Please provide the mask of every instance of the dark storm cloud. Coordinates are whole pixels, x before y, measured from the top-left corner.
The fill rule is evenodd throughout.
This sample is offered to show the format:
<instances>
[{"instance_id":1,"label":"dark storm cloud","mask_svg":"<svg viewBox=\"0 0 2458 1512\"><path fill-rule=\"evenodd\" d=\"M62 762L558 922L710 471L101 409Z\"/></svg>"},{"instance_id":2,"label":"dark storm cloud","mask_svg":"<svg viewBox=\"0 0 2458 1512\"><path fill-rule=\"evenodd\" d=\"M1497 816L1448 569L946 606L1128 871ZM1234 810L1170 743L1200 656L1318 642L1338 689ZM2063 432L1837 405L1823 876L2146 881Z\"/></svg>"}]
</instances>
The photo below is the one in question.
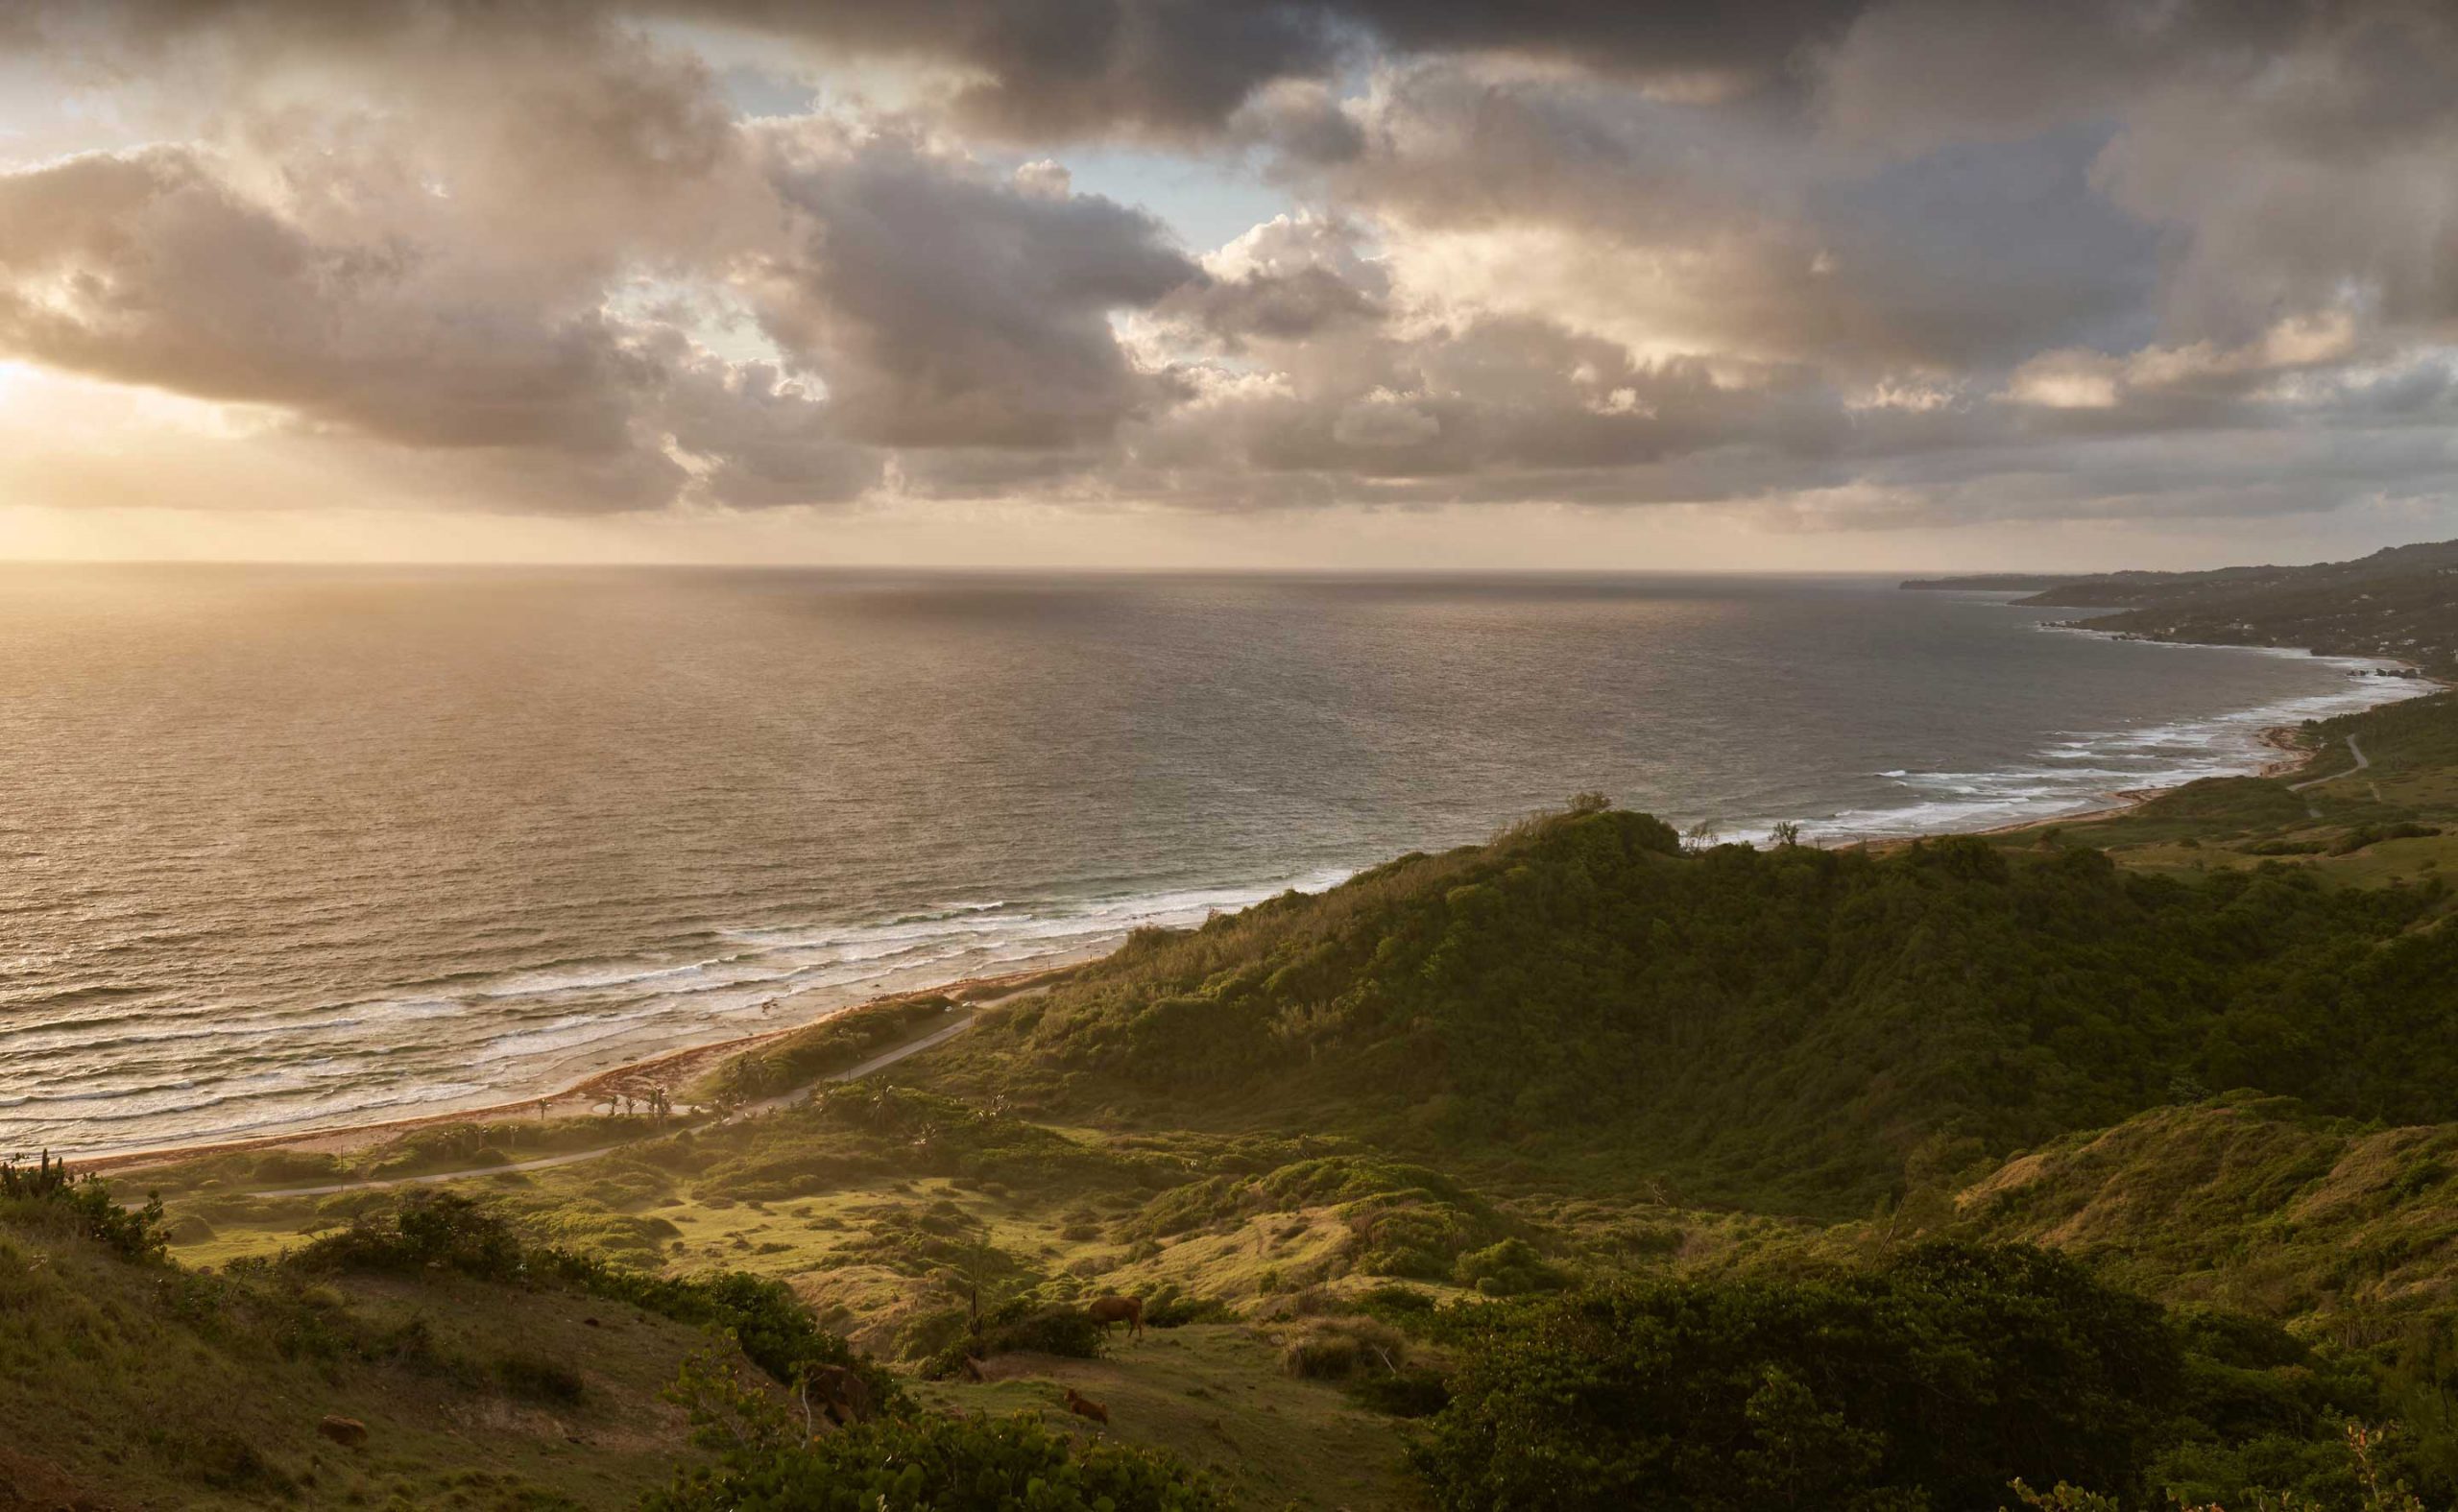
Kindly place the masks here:
<instances>
[{"instance_id":1,"label":"dark storm cloud","mask_svg":"<svg viewBox=\"0 0 2458 1512\"><path fill-rule=\"evenodd\" d=\"M677 500L747 508L897 494L1154 500L1222 509L1317 503L1747 501L1841 524L2099 511L2263 510L2442 487L2430 438L2449 421L2458 271L2458 12L2406 0L1818 0L1728 7L1379 0L911 0L907 3L132 0L17 13L81 87L187 91L196 139L24 162L0 176L0 355L280 412L315 433L564 480L607 508ZM1304 206L1205 254L1141 209L1070 187L1068 144L1124 142L1257 169ZM794 116L738 120L701 42L749 35L785 68L904 68L911 98L891 112L840 89Z\"/></svg>"},{"instance_id":2,"label":"dark storm cloud","mask_svg":"<svg viewBox=\"0 0 2458 1512\"><path fill-rule=\"evenodd\" d=\"M1182 139L1217 131L1260 89L1281 80L1322 78L1375 54L1498 53L1554 60L1645 77L1701 76L1758 85L1786 73L1808 48L1839 35L1866 6L1866 0L1761 0L1747 6L1625 5L1555 0L1507 4L1456 0L905 0L887 5L869 0L525 0L509 6L483 0L100 0L150 36L248 26L307 45L346 42L371 34L482 23L542 30L592 28L611 16L727 25L832 50L949 64L970 75L955 98L964 124L977 131L1037 140L1127 130Z\"/></svg>"},{"instance_id":3,"label":"dark storm cloud","mask_svg":"<svg viewBox=\"0 0 2458 1512\"><path fill-rule=\"evenodd\" d=\"M94 155L0 178L0 346L60 368L217 398L287 406L404 442L444 446L530 444L585 452L621 447L633 395L657 381L656 364L592 310L497 303L425 284L418 258L400 248L325 243L228 183L205 156L170 146L125 156Z\"/></svg>"},{"instance_id":4,"label":"dark storm cloud","mask_svg":"<svg viewBox=\"0 0 2458 1512\"><path fill-rule=\"evenodd\" d=\"M824 378L848 433L890 445L1066 446L1105 436L1121 419L1168 401L1174 392L1167 375L1141 372L1128 361L1107 323L1110 310L1146 306L1203 275L1149 216L1105 200L997 180L980 170L930 155L917 141L890 135L838 145L788 132L763 135L759 152L781 201L800 217L790 248L768 260L758 280L761 324L778 345Z\"/></svg>"}]
</instances>

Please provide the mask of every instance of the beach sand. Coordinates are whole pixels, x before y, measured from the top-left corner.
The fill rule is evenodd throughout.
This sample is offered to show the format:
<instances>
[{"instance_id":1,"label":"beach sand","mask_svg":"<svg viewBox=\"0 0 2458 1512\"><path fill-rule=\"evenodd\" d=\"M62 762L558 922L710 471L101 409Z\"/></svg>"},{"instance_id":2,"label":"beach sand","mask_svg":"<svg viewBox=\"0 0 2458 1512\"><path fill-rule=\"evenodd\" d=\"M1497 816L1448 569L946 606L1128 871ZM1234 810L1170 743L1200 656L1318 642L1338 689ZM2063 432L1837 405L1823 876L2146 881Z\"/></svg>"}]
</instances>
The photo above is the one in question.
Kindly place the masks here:
<instances>
[{"instance_id":1,"label":"beach sand","mask_svg":"<svg viewBox=\"0 0 2458 1512\"><path fill-rule=\"evenodd\" d=\"M652 1090L671 1095L723 1061L855 1011L941 996L971 1006L987 1006L1048 985L1084 963L1070 961L1004 974L966 978L935 987L897 993L852 1003L789 1027L687 1047L603 1070L561 1089L477 1107L378 1121L111 1154L75 1161L78 1171L99 1173L125 1171L232 1153L285 1150L340 1155L382 1143L422 1128L510 1119L551 1121L598 1116L625 1096L644 1103Z\"/></svg>"}]
</instances>

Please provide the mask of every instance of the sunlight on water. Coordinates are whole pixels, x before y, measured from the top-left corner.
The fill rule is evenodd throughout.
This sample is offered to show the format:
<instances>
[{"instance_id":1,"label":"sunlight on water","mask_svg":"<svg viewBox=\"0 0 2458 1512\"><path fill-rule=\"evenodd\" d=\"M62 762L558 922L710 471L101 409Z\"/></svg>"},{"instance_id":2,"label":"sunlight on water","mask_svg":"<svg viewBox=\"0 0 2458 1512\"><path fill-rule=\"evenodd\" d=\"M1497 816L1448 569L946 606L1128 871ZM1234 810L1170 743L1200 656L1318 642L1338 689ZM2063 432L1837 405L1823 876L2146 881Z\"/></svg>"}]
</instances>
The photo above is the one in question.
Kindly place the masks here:
<instances>
[{"instance_id":1,"label":"sunlight on water","mask_svg":"<svg viewBox=\"0 0 2458 1512\"><path fill-rule=\"evenodd\" d=\"M874 994L1101 950L1138 924L1190 924L1291 886L1315 889L1402 851L1461 844L1581 789L1743 836L1788 818L1827 838L1989 825L2099 803L2109 792L2254 767L2264 727L2414 691L2314 659L2040 633L2040 615L1988 596L1901 593L1872 581L1737 579L1027 579L753 572L43 567L0 579L0 755L12 800L0 820L0 1147L101 1150L477 1105L558 1085L642 1054L782 1026Z\"/></svg>"}]
</instances>

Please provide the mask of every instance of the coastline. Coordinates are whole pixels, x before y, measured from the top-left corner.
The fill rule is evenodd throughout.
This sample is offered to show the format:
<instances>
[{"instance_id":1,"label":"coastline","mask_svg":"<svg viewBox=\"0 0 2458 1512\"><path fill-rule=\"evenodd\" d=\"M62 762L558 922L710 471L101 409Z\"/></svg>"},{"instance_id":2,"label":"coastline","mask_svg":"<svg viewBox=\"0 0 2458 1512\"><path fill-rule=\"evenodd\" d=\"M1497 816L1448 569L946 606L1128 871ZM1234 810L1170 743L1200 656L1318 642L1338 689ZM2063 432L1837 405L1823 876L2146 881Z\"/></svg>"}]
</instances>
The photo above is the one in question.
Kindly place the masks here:
<instances>
[{"instance_id":1,"label":"coastline","mask_svg":"<svg viewBox=\"0 0 2458 1512\"><path fill-rule=\"evenodd\" d=\"M1083 964L1087 956L997 975L970 977L933 987L882 995L845 1005L795 1025L687 1046L612 1067L552 1092L469 1108L309 1129L70 1159L80 1172L107 1173L135 1170L230 1154L279 1150L334 1155L363 1149L421 1129L478 1121L536 1117L546 1123L585 1118L618 1096L641 1097L652 1090L671 1094L717 1063L853 1013L930 996L947 996L968 1006L985 1007L1044 987Z\"/></svg>"},{"instance_id":2,"label":"coastline","mask_svg":"<svg viewBox=\"0 0 2458 1512\"><path fill-rule=\"evenodd\" d=\"M621 1096L644 1097L652 1090L671 1094L718 1062L852 1013L936 995L985 1006L1036 988L1107 952L1085 949L1047 960L1019 971L881 994L833 1007L791 1025L679 1047L613 1066L557 1088L473 1106L321 1127L118 1151L73 1159L81 1171L129 1171L235 1153L279 1150L335 1154L364 1149L424 1128L518 1117L552 1122L584 1118ZM2105 803L1992 826L1939 832L1998 835L2110 818L2184 784L2181 782L2109 792ZM2307 772L2325 753L2301 745L2294 725L2264 727L2258 740L2274 754L2247 776L2269 779ZM2454 685L2410 663L2388 659L2330 659L2366 660L2409 669L2417 697ZM1835 844L1902 845L1921 837L1916 831L1834 840ZM2056 622L2043 628L2096 636L2114 634ZM2284 652L2298 647L2214 646L2210 648ZM2160 644L2205 645L2129 636Z\"/></svg>"},{"instance_id":3,"label":"coastline","mask_svg":"<svg viewBox=\"0 0 2458 1512\"><path fill-rule=\"evenodd\" d=\"M2085 823L2119 816L2184 784L2118 790L2109 795L2110 802L2100 805L2007 823L1967 831L1979 835L2002 835L2078 823ZM2299 729L2285 725L2266 727L2261 732L2260 742L2278 753L2248 776L2259 779L2276 779L2306 772L2321 758L2325 748L2306 748L2298 742Z\"/></svg>"},{"instance_id":4,"label":"coastline","mask_svg":"<svg viewBox=\"0 0 2458 1512\"><path fill-rule=\"evenodd\" d=\"M2115 640L2195 649L2243 650L2273 654L2300 654L2316 660L2369 663L2366 671L2350 671L2351 677L2392 677L2377 670L2383 666L2400 669L2394 680L2415 685L2408 697L2424 697L2458 685L2416 663L2398 658L2347 656L2318 652L2308 647L2170 639L2136 632L2097 630L2077 620L2041 620L2036 627L2045 632L2101 637ZM2087 823L2125 814L2164 793L2191 783L2187 781L2111 791L2101 804L1955 832L1981 835L2003 835L2074 823ZM2262 728L2257 740L2277 754L2244 776L2266 780L2306 773L2323 756L2322 748L2307 749L2300 743L2298 726L2275 725Z\"/></svg>"}]
</instances>

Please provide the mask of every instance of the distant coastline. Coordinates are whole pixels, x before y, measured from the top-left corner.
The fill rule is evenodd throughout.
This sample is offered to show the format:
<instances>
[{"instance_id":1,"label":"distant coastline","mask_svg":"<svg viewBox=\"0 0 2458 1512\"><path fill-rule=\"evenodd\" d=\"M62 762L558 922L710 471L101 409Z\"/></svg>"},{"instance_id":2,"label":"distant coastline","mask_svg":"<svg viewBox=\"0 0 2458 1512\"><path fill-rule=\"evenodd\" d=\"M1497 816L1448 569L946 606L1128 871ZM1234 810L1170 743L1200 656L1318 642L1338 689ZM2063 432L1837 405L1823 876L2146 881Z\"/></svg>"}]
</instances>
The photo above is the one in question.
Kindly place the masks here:
<instances>
[{"instance_id":1,"label":"distant coastline","mask_svg":"<svg viewBox=\"0 0 2458 1512\"><path fill-rule=\"evenodd\" d=\"M1903 590L1964 591L2045 591L2090 574L1995 573L1904 580L1896 586Z\"/></svg>"}]
</instances>

